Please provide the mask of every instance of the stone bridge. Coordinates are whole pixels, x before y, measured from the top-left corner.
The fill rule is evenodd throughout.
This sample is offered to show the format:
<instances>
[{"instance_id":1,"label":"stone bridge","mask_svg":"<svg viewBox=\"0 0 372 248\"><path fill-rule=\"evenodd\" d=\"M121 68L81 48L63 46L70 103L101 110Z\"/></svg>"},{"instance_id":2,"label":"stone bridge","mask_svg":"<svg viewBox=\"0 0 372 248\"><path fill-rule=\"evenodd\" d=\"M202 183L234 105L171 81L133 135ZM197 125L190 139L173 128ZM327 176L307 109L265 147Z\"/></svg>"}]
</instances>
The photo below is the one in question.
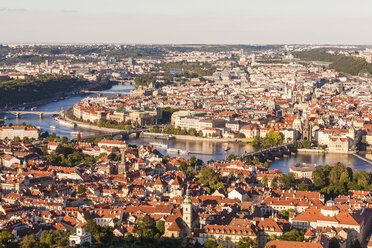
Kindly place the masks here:
<instances>
[{"instance_id":1,"label":"stone bridge","mask_svg":"<svg viewBox=\"0 0 372 248\"><path fill-rule=\"evenodd\" d=\"M280 158L289 156L297 153L297 148L295 147L293 142L289 143L288 143L267 148L261 149L260 150L248 153L244 153L241 157L244 158L248 158L252 160L257 157L260 161L260 162L264 162L268 160L272 161L276 159L280 159Z\"/></svg>"},{"instance_id":2,"label":"stone bridge","mask_svg":"<svg viewBox=\"0 0 372 248\"><path fill-rule=\"evenodd\" d=\"M80 91L83 93L90 94L96 94L100 96L102 96L104 94L116 94L118 96L131 94L129 92L117 91L98 91L84 90Z\"/></svg>"},{"instance_id":3,"label":"stone bridge","mask_svg":"<svg viewBox=\"0 0 372 248\"><path fill-rule=\"evenodd\" d=\"M85 135L82 137L81 136L81 140L86 140L91 138L100 137L104 138L109 137L113 138L115 140L124 140L129 138L129 136L135 135L136 138L138 138L142 132L147 131L147 129L135 129L133 130L126 130L108 133L103 134L99 134ZM76 138L72 139L74 140L78 139Z\"/></svg>"},{"instance_id":4,"label":"stone bridge","mask_svg":"<svg viewBox=\"0 0 372 248\"><path fill-rule=\"evenodd\" d=\"M39 115L40 118L43 118L44 115L50 115L54 116L63 115L65 114L63 112L51 111L21 111L15 110L17 111L5 111L1 114L12 114L16 116L16 118L20 118L21 114L30 114Z\"/></svg>"}]
</instances>

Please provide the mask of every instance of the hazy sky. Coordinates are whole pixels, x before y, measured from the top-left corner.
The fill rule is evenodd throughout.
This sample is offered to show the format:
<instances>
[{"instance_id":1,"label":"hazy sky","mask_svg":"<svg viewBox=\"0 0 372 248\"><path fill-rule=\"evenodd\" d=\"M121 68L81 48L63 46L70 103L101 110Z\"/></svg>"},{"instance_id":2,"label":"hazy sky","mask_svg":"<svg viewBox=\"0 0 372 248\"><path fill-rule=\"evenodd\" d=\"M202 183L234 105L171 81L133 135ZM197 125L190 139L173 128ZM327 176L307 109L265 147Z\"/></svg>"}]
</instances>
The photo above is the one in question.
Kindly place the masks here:
<instances>
[{"instance_id":1,"label":"hazy sky","mask_svg":"<svg viewBox=\"0 0 372 248\"><path fill-rule=\"evenodd\" d=\"M84 43L186 43L271 44L286 43L349 44L372 44L372 0L224 0L92 0L0 0L0 42L13 43L44 43Z\"/></svg>"}]
</instances>

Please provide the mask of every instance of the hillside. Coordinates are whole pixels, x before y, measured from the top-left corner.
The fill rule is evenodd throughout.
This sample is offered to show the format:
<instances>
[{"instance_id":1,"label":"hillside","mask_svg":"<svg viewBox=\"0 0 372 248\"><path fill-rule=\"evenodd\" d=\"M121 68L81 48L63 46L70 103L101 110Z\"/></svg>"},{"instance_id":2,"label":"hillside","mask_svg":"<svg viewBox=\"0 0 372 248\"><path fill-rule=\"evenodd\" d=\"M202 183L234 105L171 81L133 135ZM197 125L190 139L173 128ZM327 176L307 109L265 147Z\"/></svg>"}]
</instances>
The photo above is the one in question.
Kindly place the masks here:
<instances>
[{"instance_id":1,"label":"hillside","mask_svg":"<svg viewBox=\"0 0 372 248\"><path fill-rule=\"evenodd\" d=\"M331 62L329 67L337 71L347 73L353 75L357 75L360 73L367 73L372 74L372 64L367 62L365 59L353 56L338 55L328 54L325 50L317 49L310 50L299 52L294 52L293 55L297 58L307 61L318 61Z\"/></svg>"}]
</instances>

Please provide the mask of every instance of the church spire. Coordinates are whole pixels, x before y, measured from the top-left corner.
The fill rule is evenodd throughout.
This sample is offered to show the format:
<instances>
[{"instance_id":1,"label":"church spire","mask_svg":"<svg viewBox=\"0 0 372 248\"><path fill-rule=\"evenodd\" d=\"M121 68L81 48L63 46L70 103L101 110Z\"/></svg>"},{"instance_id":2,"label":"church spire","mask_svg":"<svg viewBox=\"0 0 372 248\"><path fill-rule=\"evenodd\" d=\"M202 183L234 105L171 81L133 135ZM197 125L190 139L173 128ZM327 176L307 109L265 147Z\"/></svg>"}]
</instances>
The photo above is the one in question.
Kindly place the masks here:
<instances>
[{"instance_id":1,"label":"church spire","mask_svg":"<svg viewBox=\"0 0 372 248\"><path fill-rule=\"evenodd\" d=\"M191 204L192 203L191 200L189 193L188 185L187 187L185 197L183 201L184 204Z\"/></svg>"}]
</instances>

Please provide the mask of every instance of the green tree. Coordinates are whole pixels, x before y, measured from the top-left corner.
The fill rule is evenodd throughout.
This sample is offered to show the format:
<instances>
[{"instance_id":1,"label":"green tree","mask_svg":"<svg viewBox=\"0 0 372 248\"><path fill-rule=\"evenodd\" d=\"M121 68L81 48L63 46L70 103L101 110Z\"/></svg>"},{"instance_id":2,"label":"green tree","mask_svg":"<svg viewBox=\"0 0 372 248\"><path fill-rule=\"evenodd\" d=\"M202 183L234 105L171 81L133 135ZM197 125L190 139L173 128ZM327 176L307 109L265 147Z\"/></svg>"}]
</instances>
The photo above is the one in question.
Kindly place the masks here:
<instances>
[{"instance_id":1,"label":"green tree","mask_svg":"<svg viewBox=\"0 0 372 248\"><path fill-rule=\"evenodd\" d=\"M7 231L1 231L0 234L0 248L14 248L18 247L18 245L15 241L15 239L14 235Z\"/></svg>"},{"instance_id":2,"label":"green tree","mask_svg":"<svg viewBox=\"0 0 372 248\"><path fill-rule=\"evenodd\" d=\"M61 140L63 144L66 144L68 142L68 138L66 136L62 136Z\"/></svg>"},{"instance_id":3,"label":"green tree","mask_svg":"<svg viewBox=\"0 0 372 248\"><path fill-rule=\"evenodd\" d=\"M329 246L327 247L332 248L340 248L340 245L338 240L334 238L329 241Z\"/></svg>"},{"instance_id":4,"label":"green tree","mask_svg":"<svg viewBox=\"0 0 372 248\"><path fill-rule=\"evenodd\" d=\"M76 192L80 194L84 193L86 190L84 186L78 186Z\"/></svg>"},{"instance_id":5,"label":"green tree","mask_svg":"<svg viewBox=\"0 0 372 248\"><path fill-rule=\"evenodd\" d=\"M28 137L24 137L22 140L22 142L26 144L30 144L31 142L31 141Z\"/></svg>"},{"instance_id":6,"label":"green tree","mask_svg":"<svg viewBox=\"0 0 372 248\"><path fill-rule=\"evenodd\" d=\"M46 230L42 232L40 239L40 243L41 243L48 247L55 247L68 246L68 236L70 235L65 235L61 232L57 230L53 231L48 231Z\"/></svg>"},{"instance_id":7,"label":"green tree","mask_svg":"<svg viewBox=\"0 0 372 248\"><path fill-rule=\"evenodd\" d=\"M133 244L135 242L135 238L131 233L127 233L124 237L124 239L123 237L124 241L130 244Z\"/></svg>"},{"instance_id":8,"label":"green tree","mask_svg":"<svg viewBox=\"0 0 372 248\"><path fill-rule=\"evenodd\" d=\"M42 245L37 238L33 235L26 235L22 240L20 243L20 247L23 248L40 248L44 247Z\"/></svg>"},{"instance_id":9,"label":"green tree","mask_svg":"<svg viewBox=\"0 0 372 248\"><path fill-rule=\"evenodd\" d=\"M297 186L297 181L295 177L294 173L288 173L286 176L284 173L280 179L281 186L285 189L287 189L287 190L293 187Z\"/></svg>"},{"instance_id":10,"label":"green tree","mask_svg":"<svg viewBox=\"0 0 372 248\"><path fill-rule=\"evenodd\" d=\"M198 135L197 130L193 128L190 128L188 131L189 135L196 136Z\"/></svg>"},{"instance_id":11,"label":"green tree","mask_svg":"<svg viewBox=\"0 0 372 248\"><path fill-rule=\"evenodd\" d=\"M270 188L275 189L277 189L277 179L275 178L273 178L271 182Z\"/></svg>"},{"instance_id":12,"label":"green tree","mask_svg":"<svg viewBox=\"0 0 372 248\"><path fill-rule=\"evenodd\" d=\"M255 241L249 237L242 237L239 241L237 245L237 248L248 248L255 247Z\"/></svg>"},{"instance_id":13,"label":"green tree","mask_svg":"<svg viewBox=\"0 0 372 248\"><path fill-rule=\"evenodd\" d=\"M227 161L229 161L229 162L236 159L236 156L233 154L229 154L228 158L227 156Z\"/></svg>"},{"instance_id":14,"label":"green tree","mask_svg":"<svg viewBox=\"0 0 372 248\"><path fill-rule=\"evenodd\" d=\"M160 128L157 126L155 126L151 128L150 127L149 132L156 133L160 133Z\"/></svg>"},{"instance_id":15,"label":"green tree","mask_svg":"<svg viewBox=\"0 0 372 248\"><path fill-rule=\"evenodd\" d=\"M219 188L220 187L225 188L225 185L220 178L219 174L214 170L211 168L207 167L203 167L199 172L198 176L198 180L197 182L204 185L208 187L209 191L209 193Z\"/></svg>"},{"instance_id":16,"label":"green tree","mask_svg":"<svg viewBox=\"0 0 372 248\"><path fill-rule=\"evenodd\" d=\"M182 161L179 166L178 169L178 170L185 171L187 168L187 163L183 161Z\"/></svg>"},{"instance_id":17,"label":"green tree","mask_svg":"<svg viewBox=\"0 0 372 248\"><path fill-rule=\"evenodd\" d=\"M358 239L356 239L351 246L351 248L362 248L362 247Z\"/></svg>"},{"instance_id":18,"label":"green tree","mask_svg":"<svg viewBox=\"0 0 372 248\"><path fill-rule=\"evenodd\" d=\"M155 232L154 228L155 226L154 221L150 216L146 215L142 218L142 219L137 222L135 228L134 227L134 232L142 238L149 239L150 239L154 238Z\"/></svg>"},{"instance_id":19,"label":"green tree","mask_svg":"<svg viewBox=\"0 0 372 248\"><path fill-rule=\"evenodd\" d=\"M165 155L164 157L163 155L162 162L163 164L167 164L170 158L170 156L169 155Z\"/></svg>"},{"instance_id":20,"label":"green tree","mask_svg":"<svg viewBox=\"0 0 372 248\"><path fill-rule=\"evenodd\" d=\"M271 130L267 133L266 137L269 141L269 144L272 146L274 146L282 143L283 141L283 134L280 132Z\"/></svg>"},{"instance_id":21,"label":"green tree","mask_svg":"<svg viewBox=\"0 0 372 248\"><path fill-rule=\"evenodd\" d=\"M164 234L165 230L165 222L161 220L159 220L156 224L156 228L158 231L159 232L162 234Z\"/></svg>"},{"instance_id":22,"label":"green tree","mask_svg":"<svg viewBox=\"0 0 372 248\"><path fill-rule=\"evenodd\" d=\"M309 186L306 184L305 183L301 183L300 185L299 183L298 190L303 191L309 191Z\"/></svg>"},{"instance_id":23,"label":"green tree","mask_svg":"<svg viewBox=\"0 0 372 248\"><path fill-rule=\"evenodd\" d=\"M329 176L329 182L332 184L336 184L340 182L341 177L342 173L347 172L346 166L345 165L341 163L337 163L331 170Z\"/></svg>"},{"instance_id":24,"label":"green tree","mask_svg":"<svg viewBox=\"0 0 372 248\"><path fill-rule=\"evenodd\" d=\"M228 177L231 181L232 180L235 178L235 175L233 171L230 171L229 175L228 173Z\"/></svg>"},{"instance_id":25,"label":"green tree","mask_svg":"<svg viewBox=\"0 0 372 248\"><path fill-rule=\"evenodd\" d=\"M292 241L297 241L301 242L304 241L304 235L303 231L295 229L292 229L292 230L283 234L280 238L281 240Z\"/></svg>"},{"instance_id":26,"label":"green tree","mask_svg":"<svg viewBox=\"0 0 372 248\"><path fill-rule=\"evenodd\" d=\"M319 189L323 188L326 184L326 177L324 172L322 168L316 168L312 173L312 178L314 185L317 189Z\"/></svg>"},{"instance_id":27,"label":"green tree","mask_svg":"<svg viewBox=\"0 0 372 248\"><path fill-rule=\"evenodd\" d=\"M294 210L292 209L288 209L290 210L284 210L280 211L280 214L283 218L288 220L289 218L290 212L294 212Z\"/></svg>"},{"instance_id":28,"label":"green tree","mask_svg":"<svg viewBox=\"0 0 372 248\"><path fill-rule=\"evenodd\" d=\"M265 175L262 180L262 184L264 187L268 187L268 179L267 175Z\"/></svg>"},{"instance_id":29,"label":"green tree","mask_svg":"<svg viewBox=\"0 0 372 248\"><path fill-rule=\"evenodd\" d=\"M219 246L217 242L213 240L206 240L203 245L204 248L218 248Z\"/></svg>"},{"instance_id":30,"label":"green tree","mask_svg":"<svg viewBox=\"0 0 372 248\"><path fill-rule=\"evenodd\" d=\"M108 227L102 226L97 225L93 220L88 220L85 226L85 229L86 231L91 233L92 235L93 242L97 244L105 244L107 245L111 243L113 239L114 236L112 228Z\"/></svg>"},{"instance_id":31,"label":"green tree","mask_svg":"<svg viewBox=\"0 0 372 248\"><path fill-rule=\"evenodd\" d=\"M186 173L187 178L192 180L193 179L195 178L196 174L196 172L194 168L190 166L190 167L187 168Z\"/></svg>"},{"instance_id":32,"label":"green tree","mask_svg":"<svg viewBox=\"0 0 372 248\"><path fill-rule=\"evenodd\" d=\"M260 161L258 157L254 157L252 161L253 164L256 165L260 164Z\"/></svg>"},{"instance_id":33,"label":"green tree","mask_svg":"<svg viewBox=\"0 0 372 248\"><path fill-rule=\"evenodd\" d=\"M245 138L246 137L244 133L239 133L238 136L238 138Z\"/></svg>"},{"instance_id":34,"label":"green tree","mask_svg":"<svg viewBox=\"0 0 372 248\"><path fill-rule=\"evenodd\" d=\"M187 246L187 243L186 244L186 246L183 246L182 243L185 242L187 242L188 241L184 239L168 238L162 238L159 243L159 244L156 245L156 247L169 248L176 248L189 247L191 246Z\"/></svg>"},{"instance_id":35,"label":"green tree","mask_svg":"<svg viewBox=\"0 0 372 248\"><path fill-rule=\"evenodd\" d=\"M197 159L196 158L194 155L192 155L189 160L189 162L191 166L195 166L196 164Z\"/></svg>"}]
</instances>

